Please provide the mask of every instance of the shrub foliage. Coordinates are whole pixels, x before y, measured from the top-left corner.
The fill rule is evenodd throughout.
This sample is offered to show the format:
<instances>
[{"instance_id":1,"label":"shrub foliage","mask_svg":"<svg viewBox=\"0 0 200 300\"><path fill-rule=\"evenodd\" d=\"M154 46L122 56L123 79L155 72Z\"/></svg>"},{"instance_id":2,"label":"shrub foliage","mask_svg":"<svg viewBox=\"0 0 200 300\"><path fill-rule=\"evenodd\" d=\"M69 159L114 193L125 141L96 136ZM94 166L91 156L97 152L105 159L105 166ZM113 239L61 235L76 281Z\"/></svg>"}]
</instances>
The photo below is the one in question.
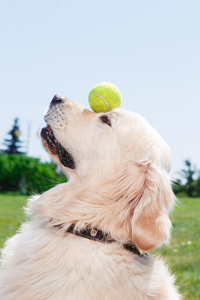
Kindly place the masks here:
<instances>
[{"instance_id":1,"label":"shrub foliage","mask_svg":"<svg viewBox=\"0 0 200 300\"><path fill-rule=\"evenodd\" d=\"M23 155L9 154L0 154L0 191L17 191L23 194L36 193L40 193L62 182L66 182L66 178L63 174L54 163L43 163L37 158L28 157Z\"/></svg>"}]
</instances>

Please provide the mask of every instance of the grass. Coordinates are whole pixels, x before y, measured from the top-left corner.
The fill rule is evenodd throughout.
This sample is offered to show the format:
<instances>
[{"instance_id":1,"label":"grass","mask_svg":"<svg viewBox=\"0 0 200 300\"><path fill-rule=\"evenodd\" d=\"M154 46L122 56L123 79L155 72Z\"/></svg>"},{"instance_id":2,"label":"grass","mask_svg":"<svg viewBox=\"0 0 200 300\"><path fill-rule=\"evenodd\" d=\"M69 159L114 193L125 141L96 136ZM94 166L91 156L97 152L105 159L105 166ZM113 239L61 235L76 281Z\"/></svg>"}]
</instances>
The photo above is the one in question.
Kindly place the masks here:
<instances>
[{"instance_id":1,"label":"grass","mask_svg":"<svg viewBox=\"0 0 200 300\"><path fill-rule=\"evenodd\" d=\"M14 194L0 194L0 247L1 249L6 239L13 236L19 227L21 223L25 220L25 216L23 210L23 206L26 204L27 196L23 196Z\"/></svg>"},{"instance_id":2,"label":"grass","mask_svg":"<svg viewBox=\"0 0 200 300\"><path fill-rule=\"evenodd\" d=\"M160 249L153 252L160 254L167 262L170 266L171 271L176 274L177 280L177 284L180 288L184 300L195 300L200 299L200 241L199 237L200 229L200 199L190 199L185 197L180 199L179 204L171 215L171 219L173 224L173 231L170 246L164 246ZM20 223L24 221L25 217L23 211L23 207L26 202L27 196L22 196L10 194L0 194L0 248L2 247L5 240L16 232L19 227Z\"/></svg>"},{"instance_id":3,"label":"grass","mask_svg":"<svg viewBox=\"0 0 200 300\"><path fill-rule=\"evenodd\" d=\"M171 240L169 247L163 247L158 251L167 261L173 273L175 273L177 278L177 283L180 288L181 293L184 295L184 299L191 300L195 300L200 299L200 241L199 237L200 231L200 198L185 198L187 197L179 199L179 204L171 215L171 219L173 224L173 228Z\"/></svg>"}]
</instances>

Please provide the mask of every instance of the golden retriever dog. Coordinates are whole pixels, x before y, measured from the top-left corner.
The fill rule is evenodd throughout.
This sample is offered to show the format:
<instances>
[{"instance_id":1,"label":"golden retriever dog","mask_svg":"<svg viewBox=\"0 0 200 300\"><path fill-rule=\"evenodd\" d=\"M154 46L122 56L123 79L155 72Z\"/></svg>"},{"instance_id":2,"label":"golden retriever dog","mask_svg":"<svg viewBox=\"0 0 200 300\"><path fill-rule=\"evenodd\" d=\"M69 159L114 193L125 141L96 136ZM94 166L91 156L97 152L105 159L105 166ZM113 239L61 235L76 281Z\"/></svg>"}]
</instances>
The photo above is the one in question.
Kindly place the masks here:
<instances>
[{"instance_id":1,"label":"golden retriever dog","mask_svg":"<svg viewBox=\"0 0 200 300\"><path fill-rule=\"evenodd\" d=\"M12 238L8 240L2 254L2 263L0 277L0 300L151 300L175 300L181 298L174 283L174 279L161 259L146 253L169 240L171 227L171 223L168 216L173 207L175 200L168 174L171 162L170 149L156 131L139 114L118 109L105 113L94 113L63 96L57 94L51 102L45 115L46 127L41 130L41 136L44 147L53 159L61 168L68 178L67 182L59 185L42 194L29 200L26 210L30 220L22 225L18 233Z\"/></svg>"}]
</instances>

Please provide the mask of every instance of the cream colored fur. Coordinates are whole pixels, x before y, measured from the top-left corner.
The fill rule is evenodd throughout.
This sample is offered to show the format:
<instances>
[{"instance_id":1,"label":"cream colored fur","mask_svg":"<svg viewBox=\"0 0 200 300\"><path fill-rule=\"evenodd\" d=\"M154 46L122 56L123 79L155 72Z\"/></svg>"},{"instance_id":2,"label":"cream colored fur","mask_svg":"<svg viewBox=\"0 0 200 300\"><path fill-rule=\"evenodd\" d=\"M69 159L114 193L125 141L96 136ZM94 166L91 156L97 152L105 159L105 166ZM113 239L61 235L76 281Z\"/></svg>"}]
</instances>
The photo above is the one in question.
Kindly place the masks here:
<instances>
[{"instance_id":1,"label":"cream colored fur","mask_svg":"<svg viewBox=\"0 0 200 300\"><path fill-rule=\"evenodd\" d=\"M52 154L46 142L43 141L44 146L53 158L61 167L68 178L68 182L57 186L39 196L30 199L26 211L30 217L30 221L22 225L18 233L12 238L8 240L2 254L2 265L0 275L0 299L7 300L115 300L121 299L128 300L174 300L181 299L174 284L174 277L170 275L166 266L160 258L151 256L140 257L124 249L123 244L128 242L133 243L143 252L156 248L169 240L171 225L168 215L173 207L175 199L168 174L171 162L170 153L168 146L148 123L139 115L118 109L105 114L98 114L90 112L74 102L66 98L64 102L49 107L45 117L46 121L51 127L57 139L73 156L76 166L74 170L63 166L56 155ZM96 227L111 235L117 242L110 244L104 244L86 239L66 232L71 224L76 224L76 229L80 230L86 226ZM112 127L100 120L101 115L105 115L110 118ZM54 226L62 224L62 228Z\"/></svg>"}]
</instances>

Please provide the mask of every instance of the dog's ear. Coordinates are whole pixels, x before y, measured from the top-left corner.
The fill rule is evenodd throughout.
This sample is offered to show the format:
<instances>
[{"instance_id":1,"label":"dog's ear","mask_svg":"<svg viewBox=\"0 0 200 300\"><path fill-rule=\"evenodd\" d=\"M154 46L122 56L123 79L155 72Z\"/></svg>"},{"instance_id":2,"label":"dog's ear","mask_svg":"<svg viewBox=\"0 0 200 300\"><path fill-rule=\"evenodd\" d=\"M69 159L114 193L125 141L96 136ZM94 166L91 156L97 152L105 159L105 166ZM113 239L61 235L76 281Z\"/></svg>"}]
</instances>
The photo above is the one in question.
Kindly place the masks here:
<instances>
[{"instance_id":1,"label":"dog's ear","mask_svg":"<svg viewBox=\"0 0 200 300\"><path fill-rule=\"evenodd\" d=\"M161 245L162 243L167 241L170 237L171 225L168 215L174 204L175 198L171 186L171 182L168 175L166 171L161 170L157 167L153 166L150 162L143 162L137 165L137 175L140 179L139 191L137 189L137 185L133 184L134 192L137 196L133 202L131 222L132 228L132 241L140 250L144 252L152 249Z\"/></svg>"}]
</instances>

